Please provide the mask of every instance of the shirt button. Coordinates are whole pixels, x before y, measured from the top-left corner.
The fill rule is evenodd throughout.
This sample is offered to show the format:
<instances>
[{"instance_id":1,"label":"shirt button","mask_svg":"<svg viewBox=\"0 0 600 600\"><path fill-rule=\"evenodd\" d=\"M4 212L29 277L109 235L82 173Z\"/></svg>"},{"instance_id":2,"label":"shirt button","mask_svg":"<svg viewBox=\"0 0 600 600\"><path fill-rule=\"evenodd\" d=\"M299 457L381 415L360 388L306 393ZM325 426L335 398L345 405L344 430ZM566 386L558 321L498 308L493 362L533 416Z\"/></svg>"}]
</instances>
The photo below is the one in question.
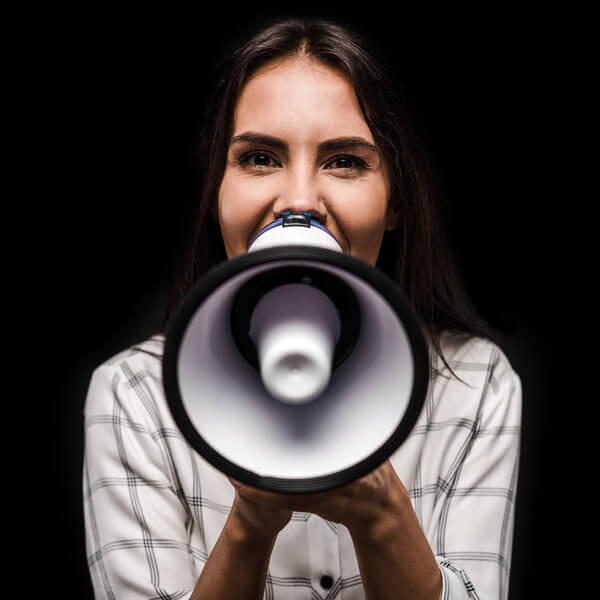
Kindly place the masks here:
<instances>
[{"instance_id":1,"label":"shirt button","mask_svg":"<svg viewBox=\"0 0 600 600\"><path fill-rule=\"evenodd\" d=\"M327 575L323 575L320 580L320 583L321 587L327 590L331 588L333 585L333 579L331 576Z\"/></svg>"}]
</instances>

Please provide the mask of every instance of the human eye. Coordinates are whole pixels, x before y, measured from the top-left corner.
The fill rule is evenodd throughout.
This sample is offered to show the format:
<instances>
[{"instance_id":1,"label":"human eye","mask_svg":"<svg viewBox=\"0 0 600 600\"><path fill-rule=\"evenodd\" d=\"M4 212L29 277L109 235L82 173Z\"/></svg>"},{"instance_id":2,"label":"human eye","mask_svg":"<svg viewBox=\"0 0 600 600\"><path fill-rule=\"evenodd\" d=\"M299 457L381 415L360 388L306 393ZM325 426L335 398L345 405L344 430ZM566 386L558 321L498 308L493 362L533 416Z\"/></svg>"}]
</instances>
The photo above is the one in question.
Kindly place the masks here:
<instances>
[{"instance_id":1,"label":"human eye","mask_svg":"<svg viewBox=\"0 0 600 600\"><path fill-rule=\"evenodd\" d=\"M331 159L324 165L324 169L349 173L354 172L360 172L369 168L368 164L363 160L353 155L340 155Z\"/></svg>"},{"instance_id":2,"label":"human eye","mask_svg":"<svg viewBox=\"0 0 600 600\"><path fill-rule=\"evenodd\" d=\"M243 168L250 169L263 169L279 167L282 165L268 152L264 151L250 151L252 152L247 152L236 158L236 162Z\"/></svg>"}]
</instances>

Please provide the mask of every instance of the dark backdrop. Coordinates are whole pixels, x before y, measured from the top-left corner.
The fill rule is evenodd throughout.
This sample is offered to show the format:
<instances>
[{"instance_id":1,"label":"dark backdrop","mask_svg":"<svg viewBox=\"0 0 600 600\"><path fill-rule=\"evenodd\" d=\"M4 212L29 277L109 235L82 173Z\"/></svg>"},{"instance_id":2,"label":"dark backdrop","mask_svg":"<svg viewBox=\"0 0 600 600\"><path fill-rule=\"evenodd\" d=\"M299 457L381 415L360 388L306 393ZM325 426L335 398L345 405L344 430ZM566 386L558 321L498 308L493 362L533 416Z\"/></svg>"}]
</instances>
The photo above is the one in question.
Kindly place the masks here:
<instances>
[{"instance_id":1,"label":"dark backdrop","mask_svg":"<svg viewBox=\"0 0 600 600\"><path fill-rule=\"evenodd\" d=\"M54 9L46 30L43 15L39 15L43 35L36 54L38 109L43 126L33 139L32 173L44 191L36 197L36 214L43 232L37 263L45 265L37 277L45 292L42 307L42 346L50 374L38 388L37 373L28 372L27 388L36 390L36 418L46 435L42 462L34 470L49 482L40 514L40 497L35 492L34 528L49 524L48 542L32 561L68 598L92 598L85 558L81 493L82 408L92 368L126 346L147 336L159 324L165 285L179 248L182 228L194 198L193 143L201 107L207 92L209 68L219 54L263 15L280 15L247 3L222 10L207 6L193 10L179 2L138 9L85 4L86 8ZM565 357L562 326L555 316L567 299L568 268L561 182L561 137L567 121L563 107L565 63L563 17L557 3L537 3L510 8L500 3L484 8L425 9L421 3L400 3L396 13L375 4L342 6L312 14L335 18L364 30L394 57L422 135L434 161L440 186L447 200L451 232L475 305L504 335L505 349L524 384L523 439L510 598L556 597L571 584L560 567L568 554L565 512L566 481L572 481L563 447L568 443L559 411L564 397Z\"/></svg>"}]
</instances>

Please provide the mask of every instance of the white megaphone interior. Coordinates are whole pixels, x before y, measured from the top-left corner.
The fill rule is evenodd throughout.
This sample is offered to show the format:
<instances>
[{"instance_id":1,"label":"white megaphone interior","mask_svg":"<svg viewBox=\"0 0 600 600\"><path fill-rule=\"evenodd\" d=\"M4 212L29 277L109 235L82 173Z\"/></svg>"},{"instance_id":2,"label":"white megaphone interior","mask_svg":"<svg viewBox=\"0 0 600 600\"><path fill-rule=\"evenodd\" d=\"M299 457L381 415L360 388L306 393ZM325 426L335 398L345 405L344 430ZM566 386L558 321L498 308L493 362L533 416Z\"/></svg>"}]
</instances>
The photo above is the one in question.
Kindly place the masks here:
<instances>
[{"instance_id":1,"label":"white megaphone interior","mask_svg":"<svg viewBox=\"0 0 600 600\"><path fill-rule=\"evenodd\" d=\"M184 407L193 426L207 444L227 460L260 476L296 479L317 477L341 471L369 457L388 440L403 418L412 392L414 368L409 339L401 322L386 300L372 287L350 272L333 265L303 259L272 262L247 269L222 284L198 308L189 322L182 338L177 367L179 388ZM292 405L279 401L266 391L259 373L240 354L231 333L230 310L236 293L245 282L263 271L283 267L304 266L321 269L342 279L353 291L357 299L361 315L361 331L353 352L332 374L325 391L309 403ZM293 227L299 229L321 231L316 228Z\"/></svg>"}]
</instances>

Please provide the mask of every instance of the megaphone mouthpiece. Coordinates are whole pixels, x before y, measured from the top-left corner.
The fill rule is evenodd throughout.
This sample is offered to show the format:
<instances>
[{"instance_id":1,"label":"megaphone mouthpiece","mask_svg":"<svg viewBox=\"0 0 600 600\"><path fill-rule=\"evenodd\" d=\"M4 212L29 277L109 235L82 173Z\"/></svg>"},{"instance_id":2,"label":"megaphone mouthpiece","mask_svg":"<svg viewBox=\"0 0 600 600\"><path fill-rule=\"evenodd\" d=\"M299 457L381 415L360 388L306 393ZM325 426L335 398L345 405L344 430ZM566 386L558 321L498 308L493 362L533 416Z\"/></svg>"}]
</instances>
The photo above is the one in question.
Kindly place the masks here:
<instances>
[{"instance_id":1,"label":"megaphone mouthpiece","mask_svg":"<svg viewBox=\"0 0 600 600\"><path fill-rule=\"evenodd\" d=\"M292 246L301 245L306 246L321 247L339 252L343 252L341 245L331 231L312 217L311 213L307 212L300 214L285 212L281 218L276 219L261 229L250 242L248 252L279 246Z\"/></svg>"}]
</instances>

